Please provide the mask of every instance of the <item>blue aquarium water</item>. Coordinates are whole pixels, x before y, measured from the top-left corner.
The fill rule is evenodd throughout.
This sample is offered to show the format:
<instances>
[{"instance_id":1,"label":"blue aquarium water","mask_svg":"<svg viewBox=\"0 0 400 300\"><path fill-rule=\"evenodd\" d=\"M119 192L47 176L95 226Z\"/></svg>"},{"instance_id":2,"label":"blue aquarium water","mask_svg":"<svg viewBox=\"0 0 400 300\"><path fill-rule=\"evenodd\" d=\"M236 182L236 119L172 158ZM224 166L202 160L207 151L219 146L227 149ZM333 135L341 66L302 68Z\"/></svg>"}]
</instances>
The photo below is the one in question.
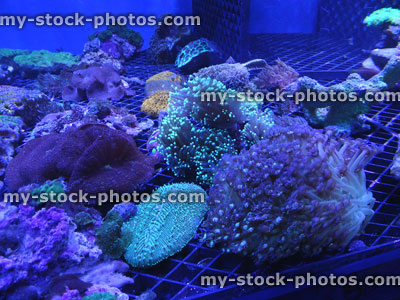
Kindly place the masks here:
<instances>
[{"instance_id":1,"label":"blue aquarium water","mask_svg":"<svg viewBox=\"0 0 400 300\"><path fill-rule=\"evenodd\" d=\"M400 1L261 0L73 1L2 0L0 4L0 251L0 300L189 299L399 299L400 239Z\"/></svg>"}]
</instances>

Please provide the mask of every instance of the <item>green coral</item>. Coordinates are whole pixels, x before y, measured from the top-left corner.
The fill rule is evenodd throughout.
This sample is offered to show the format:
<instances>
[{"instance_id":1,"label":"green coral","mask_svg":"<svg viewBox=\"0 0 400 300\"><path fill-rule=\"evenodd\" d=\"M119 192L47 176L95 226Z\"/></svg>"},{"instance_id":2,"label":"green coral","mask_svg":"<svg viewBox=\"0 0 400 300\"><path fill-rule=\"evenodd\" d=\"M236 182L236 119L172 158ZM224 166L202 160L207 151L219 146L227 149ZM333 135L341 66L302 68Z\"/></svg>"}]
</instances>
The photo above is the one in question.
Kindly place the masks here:
<instances>
[{"instance_id":1,"label":"green coral","mask_svg":"<svg viewBox=\"0 0 400 300\"><path fill-rule=\"evenodd\" d=\"M94 219L92 217L88 212L83 211L78 213L77 213L74 218L75 223L80 226L86 226L94 223Z\"/></svg>"},{"instance_id":2,"label":"green coral","mask_svg":"<svg viewBox=\"0 0 400 300\"><path fill-rule=\"evenodd\" d=\"M57 180L49 181L45 182L44 184L36 187L32 189L31 194L33 196L39 200L42 199L48 199L52 202L58 201L57 200L59 196L66 193L66 186L65 182L61 179L55 179Z\"/></svg>"},{"instance_id":3,"label":"green coral","mask_svg":"<svg viewBox=\"0 0 400 300\"><path fill-rule=\"evenodd\" d=\"M236 140L228 134L226 130L197 127L187 118L179 116L171 112L167 117L164 118L160 128L160 134L158 138L159 146L159 151L165 158L168 164L172 169L176 176L189 178L194 175L197 182L211 184L215 168L224 154L229 153L236 153L235 145Z\"/></svg>"},{"instance_id":4,"label":"green coral","mask_svg":"<svg viewBox=\"0 0 400 300\"><path fill-rule=\"evenodd\" d=\"M0 86L0 114L12 116L20 116L26 125L30 127L33 126L41 119L49 113L61 111L63 109L62 105L49 99L45 94L37 90L28 90L28 89L11 86Z\"/></svg>"},{"instance_id":5,"label":"green coral","mask_svg":"<svg viewBox=\"0 0 400 300\"><path fill-rule=\"evenodd\" d=\"M255 117L250 120L244 127L241 131L242 139L245 144L246 148L249 148L253 145L264 139L267 135L270 129L274 126L275 122L274 117L274 113L270 110L266 108L265 112L261 112Z\"/></svg>"},{"instance_id":6,"label":"green coral","mask_svg":"<svg viewBox=\"0 0 400 300\"><path fill-rule=\"evenodd\" d=\"M13 58L18 55L27 55L31 52L28 50L13 49L5 48L1 48L0 51L0 63L5 64L9 64L7 65L13 64Z\"/></svg>"},{"instance_id":7,"label":"green coral","mask_svg":"<svg viewBox=\"0 0 400 300\"><path fill-rule=\"evenodd\" d=\"M400 25L400 10L389 7L390 8L385 8L379 9L375 11L364 19L364 23L368 26L373 26L390 25Z\"/></svg>"},{"instance_id":8,"label":"green coral","mask_svg":"<svg viewBox=\"0 0 400 300\"><path fill-rule=\"evenodd\" d=\"M108 26L107 29L97 34L93 34L89 36L89 40L93 40L97 37L100 41L104 42L109 40L112 36L114 34L126 40L132 45L138 48L140 48L143 43L143 39L141 35L137 32L128 28L127 26L120 26L116 25L114 26Z\"/></svg>"},{"instance_id":9,"label":"green coral","mask_svg":"<svg viewBox=\"0 0 400 300\"><path fill-rule=\"evenodd\" d=\"M100 248L104 254L108 255L113 258L117 259L121 257L125 249L124 245L121 238L121 228L123 224L123 220L119 212L115 210L111 210L106 216L103 221L101 226L97 229L96 234L96 243Z\"/></svg>"},{"instance_id":10,"label":"green coral","mask_svg":"<svg viewBox=\"0 0 400 300\"><path fill-rule=\"evenodd\" d=\"M97 292L99 293L95 293L88 296L83 297L82 300L117 300L118 297L115 295L111 295L110 293L104 292Z\"/></svg>"},{"instance_id":11,"label":"green coral","mask_svg":"<svg viewBox=\"0 0 400 300\"><path fill-rule=\"evenodd\" d=\"M39 51L33 51L32 53L23 55L18 55L14 57L14 62L21 66L27 66L47 68L48 67L52 67L57 64L63 64L61 65L71 66L79 64L79 57L67 52L59 52L55 53L45 50L41 50Z\"/></svg>"},{"instance_id":12,"label":"green coral","mask_svg":"<svg viewBox=\"0 0 400 300\"><path fill-rule=\"evenodd\" d=\"M229 153L237 153L239 139L237 138L238 132L237 128L258 115L258 104L254 101L239 98L239 94L234 90L226 88L224 84L214 79L208 78L191 77L184 87L170 94L170 104L168 110L168 114L163 120L160 127L160 134L158 138L159 145L159 151L165 158L175 175L192 179L203 184L211 184L215 168L224 154ZM214 99L207 99L204 92L217 95ZM226 97L223 102L221 96ZM196 178L191 178L194 174Z\"/></svg>"},{"instance_id":13,"label":"green coral","mask_svg":"<svg viewBox=\"0 0 400 300\"><path fill-rule=\"evenodd\" d=\"M175 65L179 68L181 68L186 65L190 62L196 57L203 53L208 52L215 52L215 50L207 39L202 38L197 40L190 43L183 48L179 54L175 62Z\"/></svg>"},{"instance_id":14,"label":"green coral","mask_svg":"<svg viewBox=\"0 0 400 300\"><path fill-rule=\"evenodd\" d=\"M307 99L301 103L306 118L312 125L324 127L329 127L339 133L350 134L367 128L359 117L370 110L372 103L364 98L366 93L378 92L387 89L387 84L381 80L374 78L368 81L363 80L359 74L351 74L345 82L328 87L322 86L317 81L307 77L303 77L298 80L296 93L310 95L311 99ZM346 94L346 101L338 101L340 92ZM320 94L328 95L326 101L318 101Z\"/></svg>"},{"instance_id":15,"label":"green coral","mask_svg":"<svg viewBox=\"0 0 400 300\"><path fill-rule=\"evenodd\" d=\"M158 189L151 195L152 201L139 204L137 215L122 226L122 237L127 248L124 256L128 263L134 267L144 268L152 266L180 251L194 236L208 209L207 198L206 192L200 187L196 185L188 183L180 183L178 184L167 185ZM197 194L197 201L179 201L179 194L185 194L188 200ZM173 195L174 201L169 201L169 195Z\"/></svg>"}]
</instances>

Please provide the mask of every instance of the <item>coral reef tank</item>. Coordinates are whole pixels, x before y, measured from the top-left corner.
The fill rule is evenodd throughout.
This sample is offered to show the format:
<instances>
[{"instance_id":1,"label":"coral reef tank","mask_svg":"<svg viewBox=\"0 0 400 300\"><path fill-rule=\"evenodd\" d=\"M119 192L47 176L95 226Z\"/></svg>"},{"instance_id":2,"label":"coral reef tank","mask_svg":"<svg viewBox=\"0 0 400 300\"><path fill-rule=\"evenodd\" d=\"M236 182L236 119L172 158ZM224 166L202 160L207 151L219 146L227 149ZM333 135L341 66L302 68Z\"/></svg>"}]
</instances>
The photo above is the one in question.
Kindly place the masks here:
<instances>
[{"instance_id":1,"label":"coral reef tank","mask_svg":"<svg viewBox=\"0 0 400 300\"><path fill-rule=\"evenodd\" d=\"M296 299L400 299L400 0L138 0L91 1L77 0L0 0L0 300L63 300Z\"/></svg>"}]
</instances>

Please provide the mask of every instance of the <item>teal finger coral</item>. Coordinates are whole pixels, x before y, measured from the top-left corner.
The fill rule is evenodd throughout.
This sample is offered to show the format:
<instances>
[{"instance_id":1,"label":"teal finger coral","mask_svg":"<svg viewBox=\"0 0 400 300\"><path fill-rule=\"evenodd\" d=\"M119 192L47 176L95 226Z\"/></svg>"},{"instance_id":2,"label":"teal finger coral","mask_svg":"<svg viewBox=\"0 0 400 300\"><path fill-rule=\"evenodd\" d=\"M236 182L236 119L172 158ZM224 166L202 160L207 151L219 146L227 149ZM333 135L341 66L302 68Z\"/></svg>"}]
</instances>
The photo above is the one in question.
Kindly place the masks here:
<instances>
[{"instance_id":1,"label":"teal finger coral","mask_svg":"<svg viewBox=\"0 0 400 300\"><path fill-rule=\"evenodd\" d=\"M127 248L124 256L127 262L133 267L144 268L150 267L173 255L186 246L189 241L193 238L208 209L207 198L206 192L200 187L196 185L187 183L180 183L161 187L152 193L152 201L138 204L138 211L136 216L122 226L122 238ZM182 202L180 196L185 194L189 200ZM172 201L168 201L170 196Z\"/></svg>"}]
</instances>

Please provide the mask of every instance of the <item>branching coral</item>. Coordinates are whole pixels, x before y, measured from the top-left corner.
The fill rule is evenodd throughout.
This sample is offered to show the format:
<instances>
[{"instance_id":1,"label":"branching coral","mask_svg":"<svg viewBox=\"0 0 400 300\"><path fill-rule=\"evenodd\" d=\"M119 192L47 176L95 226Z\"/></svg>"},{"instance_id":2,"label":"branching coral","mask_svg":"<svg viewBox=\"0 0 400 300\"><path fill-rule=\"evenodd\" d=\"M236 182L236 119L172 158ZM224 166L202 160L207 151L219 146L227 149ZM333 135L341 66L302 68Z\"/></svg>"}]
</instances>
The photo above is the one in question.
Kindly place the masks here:
<instances>
[{"instance_id":1,"label":"branching coral","mask_svg":"<svg viewBox=\"0 0 400 300\"><path fill-rule=\"evenodd\" d=\"M318 254L325 249L333 250L346 247L351 240L361 231L373 215L374 198L371 192L367 191L365 174L363 169L367 162L378 150L376 146L368 144L362 140L338 139L331 134L312 129L302 121L286 118L278 120L265 139L238 155L227 155L222 160L210 191L210 209L204 227L209 228L205 238L209 246L219 246L225 251L252 257L257 263L272 262L294 255L310 256Z\"/></svg>"},{"instance_id":2,"label":"branching coral","mask_svg":"<svg viewBox=\"0 0 400 300\"><path fill-rule=\"evenodd\" d=\"M267 65L256 77L253 82L258 89L262 91L267 91L271 89L283 89L292 83L297 81L299 74L291 67L287 65L282 61L279 58L274 66Z\"/></svg>"},{"instance_id":3,"label":"branching coral","mask_svg":"<svg viewBox=\"0 0 400 300\"><path fill-rule=\"evenodd\" d=\"M122 228L122 237L127 248L124 256L128 263L134 267L144 268L152 266L180 251L194 236L208 209L208 206L205 200L207 197L206 192L200 187L193 184L182 183L164 186L153 192L151 201L138 204L138 215L125 223ZM183 194L186 200L181 202Z\"/></svg>"}]
</instances>

